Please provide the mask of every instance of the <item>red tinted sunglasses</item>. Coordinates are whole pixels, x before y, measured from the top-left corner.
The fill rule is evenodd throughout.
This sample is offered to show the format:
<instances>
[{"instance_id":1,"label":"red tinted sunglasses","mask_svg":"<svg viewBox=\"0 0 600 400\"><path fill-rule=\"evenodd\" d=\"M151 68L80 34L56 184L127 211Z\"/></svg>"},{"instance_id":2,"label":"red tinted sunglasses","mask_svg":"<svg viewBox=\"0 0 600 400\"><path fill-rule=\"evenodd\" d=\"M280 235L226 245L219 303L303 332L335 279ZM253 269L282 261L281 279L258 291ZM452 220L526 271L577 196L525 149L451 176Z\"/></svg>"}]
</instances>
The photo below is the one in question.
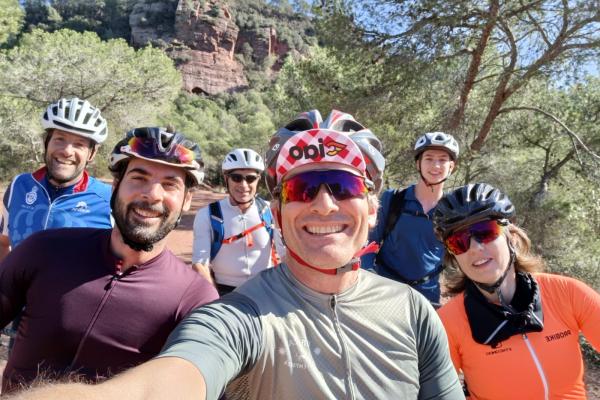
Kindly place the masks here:
<instances>
[{"instance_id":1,"label":"red tinted sunglasses","mask_svg":"<svg viewBox=\"0 0 600 400\"><path fill-rule=\"evenodd\" d=\"M449 252L455 255L459 255L468 251L470 247L471 237L479 243L486 244L493 241L502 234L502 227L507 225L507 222L496 220L485 220L473 224L465 228L452 233L445 241L445 246Z\"/></svg>"},{"instance_id":2,"label":"red tinted sunglasses","mask_svg":"<svg viewBox=\"0 0 600 400\"><path fill-rule=\"evenodd\" d=\"M370 189L368 183L364 178L355 175L347 171L339 170L314 170L301 173L283 181L280 185L279 190L275 193L280 195L281 200L283 204L295 201L306 202L310 202L315 199L320 189L321 185L325 185L331 194L336 200L341 201L353 198L361 197L368 193Z\"/></svg>"}]
</instances>

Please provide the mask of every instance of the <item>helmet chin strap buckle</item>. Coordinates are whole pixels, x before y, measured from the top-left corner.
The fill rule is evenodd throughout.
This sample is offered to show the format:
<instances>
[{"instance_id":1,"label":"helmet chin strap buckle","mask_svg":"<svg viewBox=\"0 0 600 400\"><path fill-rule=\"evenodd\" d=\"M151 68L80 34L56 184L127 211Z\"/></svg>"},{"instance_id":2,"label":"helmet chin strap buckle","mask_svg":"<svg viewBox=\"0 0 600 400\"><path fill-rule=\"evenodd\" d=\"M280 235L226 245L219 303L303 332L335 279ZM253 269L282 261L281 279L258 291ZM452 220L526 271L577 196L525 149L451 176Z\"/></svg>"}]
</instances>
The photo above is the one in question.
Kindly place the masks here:
<instances>
[{"instance_id":1,"label":"helmet chin strap buckle","mask_svg":"<svg viewBox=\"0 0 600 400\"><path fill-rule=\"evenodd\" d=\"M361 267L361 262L360 258L352 258L348 263L343 266L336 269L335 268L335 273L337 274L341 274L347 272L357 270Z\"/></svg>"}]
</instances>

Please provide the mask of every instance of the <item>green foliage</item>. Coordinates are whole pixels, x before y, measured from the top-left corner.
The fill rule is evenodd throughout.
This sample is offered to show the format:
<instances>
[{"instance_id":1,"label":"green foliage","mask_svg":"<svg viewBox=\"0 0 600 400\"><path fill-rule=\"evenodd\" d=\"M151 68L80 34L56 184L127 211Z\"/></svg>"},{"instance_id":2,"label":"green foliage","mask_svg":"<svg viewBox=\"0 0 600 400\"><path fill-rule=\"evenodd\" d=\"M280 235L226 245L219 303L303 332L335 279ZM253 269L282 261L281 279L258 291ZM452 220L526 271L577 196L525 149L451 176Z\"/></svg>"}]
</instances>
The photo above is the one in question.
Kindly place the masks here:
<instances>
[{"instance_id":1,"label":"green foliage","mask_svg":"<svg viewBox=\"0 0 600 400\"><path fill-rule=\"evenodd\" d=\"M26 14L25 24L30 30L36 28L51 31L62 29L71 29L79 32L90 31L96 32L100 37L107 39L119 37L130 40L129 15L135 3L135 0L55 0L51 1L39 0L24 0L24 7Z\"/></svg>"},{"instance_id":2,"label":"green foliage","mask_svg":"<svg viewBox=\"0 0 600 400\"><path fill-rule=\"evenodd\" d=\"M93 32L79 33L67 29L51 33L35 30L23 36L16 47L0 54L0 101L2 113L0 117L12 123L16 121L35 121L30 125L24 122L14 125L5 125L7 130L20 133L14 136L2 135L0 141L5 145L9 145L13 152L24 151L23 158L31 157L39 147L32 144L33 139L41 129L37 122L42 110L50 103L63 96L76 96L89 99L91 103L100 108L109 120L109 141L102 149L103 153L99 158L100 173L104 173L103 164L104 156L124 131L135 126L152 124L156 119L157 115L167 109L178 92L181 85L181 79L171 60L159 50L149 47L136 51L121 39L104 42ZM17 119L9 114L19 110Z\"/></svg>"},{"instance_id":3,"label":"green foliage","mask_svg":"<svg viewBox=\"0 0 600 400\"><path fill-rule=\"evenodd\" d=\"M267 2L264 0L238 0L234 2L230 2L230 6L235 17L235 21L241 32L246 31L256 31L260 34L261 28L270 27L274 28L277 34L278 40L287 44L292 51L305 52L311 46L316 44L312 21L304 14L300 14L284 4L285 2Z\"/></svg>"},{"instance_id":4,"label":"green foliage","mask_svg":"<svg viewBox=\"0 0 600 400\"><path fill-rule=\"evenodd\" d=\"M20 30L23 23L24 13L17 0L0 0L0 46L10 45Z\"/></svg>"},{"instance_id":5,"label":"green foliage","mask_svg":"<svg viewBox=\"0 0 600 400\"><path fill-rule=\"evenodd\" d=\"M265 105L260 93L251 90L247 92L229 95L223 95L215 99L181 93L174 103L175 107L169 115L159 121L164 125L171 124L178 130L194 138L200 145L207 172L207 181L214 185L222 184L221 164L225 154L235 147L248 147L254 149L260 153L264 153L268 139L275 129L272 120L272 113Z\"/></svg>"}]
</instances>

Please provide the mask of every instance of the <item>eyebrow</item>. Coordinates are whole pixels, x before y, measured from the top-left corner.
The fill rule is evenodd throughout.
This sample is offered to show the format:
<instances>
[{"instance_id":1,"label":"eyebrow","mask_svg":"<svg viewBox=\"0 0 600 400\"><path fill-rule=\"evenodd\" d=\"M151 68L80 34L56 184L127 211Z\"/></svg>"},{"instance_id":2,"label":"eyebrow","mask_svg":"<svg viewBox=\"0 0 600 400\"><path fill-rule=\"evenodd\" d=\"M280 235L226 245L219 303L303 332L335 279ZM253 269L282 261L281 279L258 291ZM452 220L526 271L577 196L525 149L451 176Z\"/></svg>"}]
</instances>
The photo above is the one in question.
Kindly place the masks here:
<instances>
[{"instance_id":1,"label":"eyebrow","mask_svg":"<svg viewBox=\"0 0 600 400\"><path fill-rule=\"evenodd\" d=\"M132 174L139 174L145 176L152 176L152 174L143 168L139 167L137 167L130 169L127 173L127 175ZM184 180L180 176L176 175L168 175L163 178L168 180L175 181L179 181L183 182Z\"/></svg>"}]
</instances>

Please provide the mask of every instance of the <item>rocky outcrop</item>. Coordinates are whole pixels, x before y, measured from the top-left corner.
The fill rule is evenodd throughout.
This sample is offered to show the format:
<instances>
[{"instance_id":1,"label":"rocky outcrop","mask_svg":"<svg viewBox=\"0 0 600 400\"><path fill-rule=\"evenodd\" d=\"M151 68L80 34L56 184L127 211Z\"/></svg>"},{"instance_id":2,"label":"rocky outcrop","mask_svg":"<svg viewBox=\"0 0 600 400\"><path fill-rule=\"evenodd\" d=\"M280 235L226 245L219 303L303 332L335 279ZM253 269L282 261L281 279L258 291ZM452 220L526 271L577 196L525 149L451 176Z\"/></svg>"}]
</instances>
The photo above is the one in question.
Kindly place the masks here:
<instances>
[{"instance_id":1,"label":"rocky outcrop","mask_svg":"<svg viewBox=\"0 0 600 400\"><path fill-rule=\"evenodd\" d=\"M162 45L174 60L183 77L185 91L212 95L223 92L230 92L245 89L248 84L240 58L249 57L258 65L266 65L271 72L279 70L289 50L288 45L278 40L275 28L268 26L242 30L236 25L229 10L221 0L186 0L172 1L140 0L134 7L130 19L133 45L139 46L151 43Z\"/></svg>"},{"instance_id":2,"label":"rocky outcrop","mask_svg":"<svg viewBox=\"0 0 600 400\"><path fill-rule=\"evenodd\" d=\"M243 30L238 37L236 45L236 53L244 53L244 44L248 44L252 50L252 57L254 61L260 64L264 63L267 59L272 58L273 64L271 68L276 71L280 69L286 56L289 52L289 46L285 43L278 40L275 28L268 26L259 28L252 30Z\"/></svg>"},{"instance_id":3,"label":"rocky outcrop","mask_svg":"<svg viewBox=\"0 0 600 400\"><path fill-rule=\"evenodd\" d=\"M185 60L179 66L184 82L184 87L187 91L195 93L215 94L226 91L234 91L248 87L242 64L235 57L235 48L239 30L227 9L220 7L216 1L197 1L181 0L178 5L175 20L175 36L186 48L181 47L173 49L172 57Z\"/></svg>"},{"instance_id":4,"label":"rocky outcrop","mask_svg":"<svg viewBox=\"0 0 600 400\"><path fill-rule=\"evenodd\" d=\"M135 4L129 17L129 21L131 32L132 44L137 47L143 46L149 43L155 44L159 42L169 43L173 38L173 25L175 10L175 3L169 0L152 2L145 0L141 0ZM164 16L173 16L169 18Z\"/></svg>"}]
</instances>

